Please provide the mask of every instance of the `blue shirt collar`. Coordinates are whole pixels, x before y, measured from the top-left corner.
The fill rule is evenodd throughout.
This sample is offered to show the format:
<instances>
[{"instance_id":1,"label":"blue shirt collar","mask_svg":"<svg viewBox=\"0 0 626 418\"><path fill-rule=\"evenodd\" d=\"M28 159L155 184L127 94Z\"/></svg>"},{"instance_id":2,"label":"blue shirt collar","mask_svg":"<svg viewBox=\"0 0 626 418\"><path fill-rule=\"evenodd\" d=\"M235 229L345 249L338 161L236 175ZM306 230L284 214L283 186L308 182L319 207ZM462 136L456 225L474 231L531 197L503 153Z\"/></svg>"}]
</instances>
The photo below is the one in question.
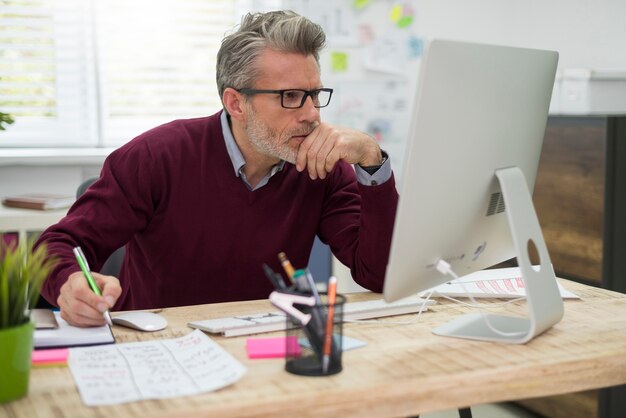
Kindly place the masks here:
<instances>
[{"instance_id":1,"label":"blue shirt collar","mask_svg":"<svg viewBox=\"0 0 626 418\"><path fill-rule=\"evenodd\" d=\"M253 189L245 177L243 169L246 163L244 158L235 140L230 127L229 118L226 111L223 110L220 116L221 125L226 147L234 169L236 176L241 177L250 190L255 190L261 187L267 183L271 177L284 168L285 161L280 159L279 163L272 167L269 174Z\"/></svg>"}]
</instances>

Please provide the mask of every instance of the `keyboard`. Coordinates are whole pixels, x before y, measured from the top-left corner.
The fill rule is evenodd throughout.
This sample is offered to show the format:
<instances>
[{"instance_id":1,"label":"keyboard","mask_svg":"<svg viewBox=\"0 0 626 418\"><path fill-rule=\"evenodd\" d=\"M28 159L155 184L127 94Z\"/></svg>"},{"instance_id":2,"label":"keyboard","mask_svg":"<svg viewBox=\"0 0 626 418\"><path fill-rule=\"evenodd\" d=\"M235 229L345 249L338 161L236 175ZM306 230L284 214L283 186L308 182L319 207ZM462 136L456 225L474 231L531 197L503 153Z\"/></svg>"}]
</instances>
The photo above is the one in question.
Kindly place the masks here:
<instances>
[{"instance_id":1,"label":"keyboard","mask_svg":"<svg viewBox=\"0 0 626 418\"><path fill-rule=\"evenodd\" d=\"M246 315L203 320L187 323L190 327L214 334L219 334L230 337L276 331L285 330L285 314L280 311L268 312ZM366 301L345 303L343 313L344 320L370 319L418 312L426 300L419 297L411 297L388 303L381 299ZM427 311L427 306L437 303L433 300L428 300L422 310Z\"/></svg>"}]
</instances>

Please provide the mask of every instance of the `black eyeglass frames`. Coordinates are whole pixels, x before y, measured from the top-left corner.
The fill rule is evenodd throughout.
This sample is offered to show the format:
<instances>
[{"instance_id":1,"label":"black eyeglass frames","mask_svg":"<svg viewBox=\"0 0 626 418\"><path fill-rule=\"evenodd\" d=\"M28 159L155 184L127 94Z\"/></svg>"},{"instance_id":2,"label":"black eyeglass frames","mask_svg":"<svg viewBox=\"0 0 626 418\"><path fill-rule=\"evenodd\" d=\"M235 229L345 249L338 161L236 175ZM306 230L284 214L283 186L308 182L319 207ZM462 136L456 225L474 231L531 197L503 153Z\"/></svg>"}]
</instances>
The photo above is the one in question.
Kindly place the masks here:
<instances>
[{"instance_id":1,"label":"black eyeglass frames","mask_svg":"<svg viewBox=\"0 0 626 418\"><path fill-rule=\"evenodd\" d=\"M237 90L239 92L246 95L265 94L279 94L281 97L281 107L289 109L295 109L303 107L307 97L311 97L315 108L321 108L325 107L329 104L333 91L331 88L324 88L311 90L295 89L273 90L262 90L245 88Z\"/></svg>"}]
</instances>

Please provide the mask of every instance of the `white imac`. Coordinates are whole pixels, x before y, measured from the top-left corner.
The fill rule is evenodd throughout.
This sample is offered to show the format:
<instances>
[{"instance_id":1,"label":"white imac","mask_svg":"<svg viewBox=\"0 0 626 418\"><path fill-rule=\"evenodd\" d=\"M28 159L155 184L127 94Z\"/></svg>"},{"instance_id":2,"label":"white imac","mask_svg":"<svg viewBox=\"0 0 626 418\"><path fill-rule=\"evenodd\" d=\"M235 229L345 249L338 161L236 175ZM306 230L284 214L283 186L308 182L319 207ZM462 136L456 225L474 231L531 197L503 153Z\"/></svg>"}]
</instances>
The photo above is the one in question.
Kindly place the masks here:
<instances>
[{"instance_id":1,"label":"white imac","mask_svg":"<svg viewBox=\"0 0 626 418\"><path fill-rule=\"evenodd\" d=\"M404 163L398 207L384 287L384 300L393 301L436 286L451 279L434 268L440 259L445 260L459 277L516 257L527 291L528 318L475 313L461 316L433 330L434 334L490 341L525 343L560 321L563 315L563 306L549 256L535 212L531 196L541 151L558 58L557 52L433 39L427 47L422 64ZM532 266L529 255L534 246L541 260L539 266Z\"/></svg>"}]
</instances>

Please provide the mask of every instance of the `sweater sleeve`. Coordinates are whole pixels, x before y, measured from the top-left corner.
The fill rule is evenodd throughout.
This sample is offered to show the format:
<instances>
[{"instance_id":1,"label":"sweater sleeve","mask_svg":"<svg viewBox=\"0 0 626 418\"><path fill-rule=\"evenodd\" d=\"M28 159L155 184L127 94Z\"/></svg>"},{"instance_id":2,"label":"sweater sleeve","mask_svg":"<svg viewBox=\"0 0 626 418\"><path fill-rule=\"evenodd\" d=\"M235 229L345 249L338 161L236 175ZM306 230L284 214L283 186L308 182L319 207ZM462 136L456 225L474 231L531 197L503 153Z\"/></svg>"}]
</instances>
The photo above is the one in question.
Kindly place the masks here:
<instances>
[{"instance_id":1,"label":"sweater sleeve","mask_svg":"<svg viewBox=\"0 0 626 418\"><path fill-rule=\"evenodd\" d=\"M46 244L49 255L57 257L58 263L43 285L42 294L47 301L55 305L60 292L61 287L73 272L80 270L72 252L72 247L81 246L93 271L99 271L102 266L111 253L128 242L135 232L145 228L155 208L158 197L154 191L159 189L153 185L157 181L158 173L153 168L153 159L146 142L130 143L110 155L105 162L99 178L75 203L64 218L44 231L35 245Z\"/></svg>"},{"instance_id":2,"label":"sweater sleeve","mask_svg":"<svg viewBox=\"0 0 626 418\"><path fill-rule=\"evenodd\" d=\"M347 164L336 166L341 167L334 175L334 180L330 184L319 230L320 239L329 245L334 255L344 264L350 268L353 279L363 287L376 292L382 292L386 268L388 260L398 199L394 176L384 183L374 186L364 185L357 182L353 168Z\"/></svg>"}]
</instances>

